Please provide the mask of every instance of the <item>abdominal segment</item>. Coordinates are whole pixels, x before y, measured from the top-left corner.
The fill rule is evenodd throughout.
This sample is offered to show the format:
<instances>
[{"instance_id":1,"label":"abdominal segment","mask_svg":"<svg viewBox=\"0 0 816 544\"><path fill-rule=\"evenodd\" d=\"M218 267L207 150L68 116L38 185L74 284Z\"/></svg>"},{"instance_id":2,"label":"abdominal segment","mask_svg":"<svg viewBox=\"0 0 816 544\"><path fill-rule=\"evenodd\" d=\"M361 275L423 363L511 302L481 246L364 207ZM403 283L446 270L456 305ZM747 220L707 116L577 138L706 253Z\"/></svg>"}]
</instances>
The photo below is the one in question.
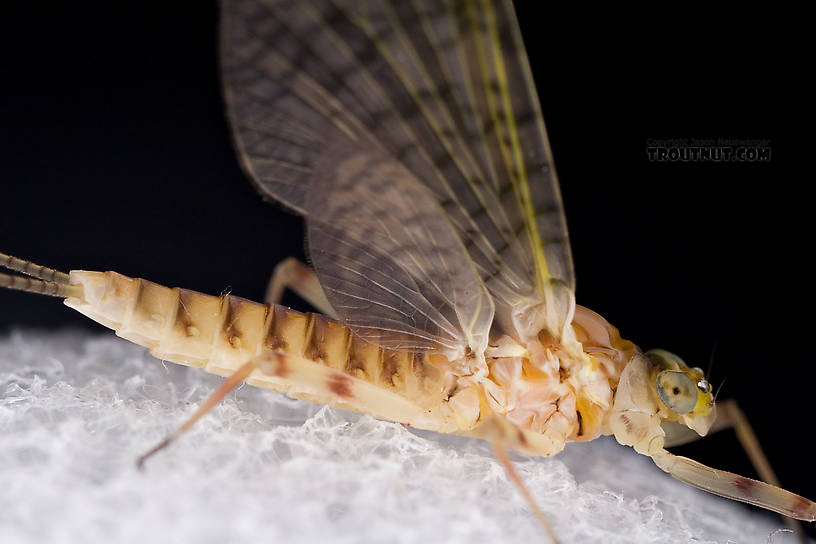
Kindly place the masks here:
<instances>
[{"instance_id":1,"label":"abdominal segment","mask_svg":"<svg viewBox=\"0 0 816 544\"><path fill-rule=\"evenodd\" d=\"M85 298L68 298L65 303L115 331L119 336L149 348L152 355L163 360L200 368L219 375L228 375L253 358L276 360L273 371L256 370L246 381L250 384L283 392L293 397L334 405L388 419L436 430L451 431L473 411L472 403L449 403L456 381L449 360L424 353L386 350L357 336L343 324L319 314L299 312L283 306L261 304L231 295L212 296L184 289L165 287L143 279L132 278L113 272L71 271L72 282L84 285Z\"/></svg>"}]
</instances>

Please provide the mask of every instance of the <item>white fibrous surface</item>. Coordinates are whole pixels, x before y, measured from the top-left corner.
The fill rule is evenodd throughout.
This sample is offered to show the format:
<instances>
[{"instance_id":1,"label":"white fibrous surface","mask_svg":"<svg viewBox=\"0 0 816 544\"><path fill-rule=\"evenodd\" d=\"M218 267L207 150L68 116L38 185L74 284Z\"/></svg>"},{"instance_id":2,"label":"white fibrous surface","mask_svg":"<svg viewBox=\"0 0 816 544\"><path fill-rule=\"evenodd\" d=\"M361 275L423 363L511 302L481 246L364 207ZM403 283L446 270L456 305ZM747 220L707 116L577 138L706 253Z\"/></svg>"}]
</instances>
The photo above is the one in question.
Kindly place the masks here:
<instances>
[{"instance_id":1,"label":"white fibrous surface","mask_svg":"<svg viewBox=\"0 0 816 544\"><path fill-rule=\"evenodd\" d=\"M77 332L15 332L0 339L0 543L190 542L201 543L263 542L412 543L547 543L547 537L485 442L405 429L399 425L292 399L277 393L243 385L170 447L149 460L143 472L137 471L134 460L178 426L223 380L200 371L156 360L140 347L114 337ZM650 460L605 438L584 444L572 444L551 460L515 457L516 466L563 543L704 542L794 543L778 518L690 488L661 472Z\"/></svg>"}]
</instances>

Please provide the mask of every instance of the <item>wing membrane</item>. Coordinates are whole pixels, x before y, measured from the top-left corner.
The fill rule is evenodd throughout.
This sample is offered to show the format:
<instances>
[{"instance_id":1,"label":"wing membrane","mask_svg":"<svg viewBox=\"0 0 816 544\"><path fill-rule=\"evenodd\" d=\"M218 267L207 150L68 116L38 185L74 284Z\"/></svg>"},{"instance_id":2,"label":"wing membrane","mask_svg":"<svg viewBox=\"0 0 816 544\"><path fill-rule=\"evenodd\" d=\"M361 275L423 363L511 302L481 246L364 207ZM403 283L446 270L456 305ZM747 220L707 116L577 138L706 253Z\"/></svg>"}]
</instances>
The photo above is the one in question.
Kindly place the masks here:
<instances>
[{"instance_id":1,"label":"wing membrane","mask_svg":"<svg viewBox=\"0 0 816 544\"><path fill-rule=\"evenodd\" d=\"M315 253L358 244L361 256L367 251L407 272L424 299L432 305L457 289L458 278L443 267L451 259L474 270L496 304L496 327L521 337L538 332L545 312L544 324L554 330L569 320L574 282L568 241L557 184L542 119L512 6L508 2L472 1L336 1L237 0L225 2L222 16L225 87L234 133L244 166L262 192L304 214L309 224L311 254L324 287L342 278L330 301L347 305L346 321L362 320L362 326L411 332L419 349L422 334L446 345L457 333L424 318L399 328L399 313L380 316L370 304L394 307L386 289L376 293L388 300L371 300L356 306L352 301L365 286L364 276L373 262L355 262L360 284L348 293L349 275ZM459 245L445 244L446 252L457 247L463 258L432 259L434 243L414 243L394 234L396 228L411 229L406 223L389 225L377 251L370 247L374 238L356 238L345 223L326 223L325 199L309 197L318 191L347 206L368 189L341 194L334 184L343 178L326 167L327 150L340 148L352 153L371 150L402 168L399 184L425 186L425 192L414 203L389 193L393 216L416 219L412 204L443 215ZM355 224L372 223L380 204L359 205ZM472 340L476 338L459 316L444 315L446 322ZM421 266L405 269L411 251L423 256ZM383 254L385 239L407 244L387 246L389 251L402 251L400 258ZM463 299L455 298L441 306L455 313ZM380 320L366 320L362 314L373 310ZM337 211L332 217L349 220L351 213ZM366 177L366 187L377 184Z\"/></svg>"},{"instance_id":2,"label":"wing membrane","mask_svg":"<svg viewBox=\"0 0 816 544\"><path fill-rule=\"evenodd\" d=\"M479 353L485 349L493 316L492 301L454 230L427 189L402 165L389 156L370 151L340 147L319 163L312 190L307 198L309 251L322 285L333 307L358 334L385 347L404 350L431 350L445 352L454 360L463 356L466 346Z\"/></svg>"}]
</instances>

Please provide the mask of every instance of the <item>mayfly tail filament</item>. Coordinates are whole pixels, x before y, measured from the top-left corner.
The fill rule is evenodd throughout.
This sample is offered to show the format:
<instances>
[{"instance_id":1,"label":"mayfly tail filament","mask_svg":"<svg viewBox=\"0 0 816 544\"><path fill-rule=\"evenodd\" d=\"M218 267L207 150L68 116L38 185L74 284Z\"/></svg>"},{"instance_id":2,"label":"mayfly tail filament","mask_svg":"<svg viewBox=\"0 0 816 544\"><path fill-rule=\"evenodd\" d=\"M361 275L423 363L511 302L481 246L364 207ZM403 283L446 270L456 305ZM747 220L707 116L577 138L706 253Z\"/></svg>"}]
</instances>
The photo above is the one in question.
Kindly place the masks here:
<instances>
[{"instance_id":1,"label":"mayfly tail filament","mask_svg":"<svg viewBox=\"0 0 816 544\"><path fill-rule=\"evenodd\" d=\"M69 275L60 271L42 266L26 260L0 253L0 267L19 272L25 276L20 276L0 273L0 288L15 290L65 298L70 297L82 297L82 286L69 284Z\"/></svg>"}]
</instances>

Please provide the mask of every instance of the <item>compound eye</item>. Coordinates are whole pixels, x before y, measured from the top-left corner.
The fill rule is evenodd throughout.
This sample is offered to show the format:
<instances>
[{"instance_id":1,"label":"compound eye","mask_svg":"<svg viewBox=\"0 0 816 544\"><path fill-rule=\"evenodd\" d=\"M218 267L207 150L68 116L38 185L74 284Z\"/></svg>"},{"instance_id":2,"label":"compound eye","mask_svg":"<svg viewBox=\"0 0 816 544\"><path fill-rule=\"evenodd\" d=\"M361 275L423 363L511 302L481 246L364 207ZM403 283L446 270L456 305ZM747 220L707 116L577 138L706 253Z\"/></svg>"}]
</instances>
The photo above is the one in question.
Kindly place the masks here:
<instances>
[{"instance_id":1,"label":"compound eye","mask_svg":"<svg viewBox=\"0 0 816 544\"><path fill-rule=\"evenodd\" d=\"M658 394L661 400L669 409L678 414L685 414L691 412L697 404L697 388L693 381L683 372L670 370L666 370L659 373L657 377L657 388Z\"/></svg>"},{"instance_id":2,"label":"compound eye","mask_svg":"<svg viewBox=\"0 0 816 544\"><path fill-rule=\"evenodd\" d=\"M686 366L680 357L668 351L660 349L653 349L646 352L647 358L656 366L662 370L677 370L682 367Z\"/></svg>"}]
</instances>

